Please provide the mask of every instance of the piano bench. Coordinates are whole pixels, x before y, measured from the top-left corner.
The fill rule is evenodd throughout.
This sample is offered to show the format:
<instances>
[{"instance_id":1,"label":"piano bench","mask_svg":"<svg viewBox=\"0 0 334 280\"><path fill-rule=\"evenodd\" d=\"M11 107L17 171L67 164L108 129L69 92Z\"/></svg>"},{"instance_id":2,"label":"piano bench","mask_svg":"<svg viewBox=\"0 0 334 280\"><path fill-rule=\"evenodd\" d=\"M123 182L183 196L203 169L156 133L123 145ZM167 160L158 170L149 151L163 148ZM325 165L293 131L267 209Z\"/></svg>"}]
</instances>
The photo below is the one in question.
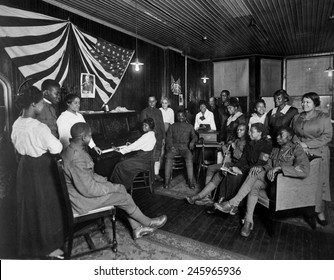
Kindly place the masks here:
<instances>
[{"instance_id":1,"label":"piano bench","mask_svg":"<svg viewBox=\"0 0 334 280\"><path fill-rule=\"evenodd\" d=\"M151 193L153 193L153 182L152 177L151 170L147 169L148 170L141 171L136 174L133 181L131 186L130 191L131 197L133 193L133 190L138 189L142 189L149 188ZM135 186L133 185L139 183L144 183L144 186L139 186L133 187Z\"/></svg>"}]
</instances>

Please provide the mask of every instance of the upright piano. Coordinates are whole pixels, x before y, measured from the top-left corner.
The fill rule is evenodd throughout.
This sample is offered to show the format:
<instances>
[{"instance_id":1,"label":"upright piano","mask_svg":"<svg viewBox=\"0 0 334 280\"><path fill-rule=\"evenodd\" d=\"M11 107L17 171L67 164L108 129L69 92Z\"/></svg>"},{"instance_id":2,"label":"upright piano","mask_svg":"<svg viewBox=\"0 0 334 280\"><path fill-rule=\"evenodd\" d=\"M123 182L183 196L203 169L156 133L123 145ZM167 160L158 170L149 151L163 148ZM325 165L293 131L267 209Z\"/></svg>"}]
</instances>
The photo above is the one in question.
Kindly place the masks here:
<instances>
[{"instance_id":1,"label":"upright piano","mask_svg":"<svg viewBox=\"0 0 334 280\"><path fill-rule=\"evenodd\" d=\"M86 121L90 126L92 130L92 137L96 145L103 151L103 155L99 155L93 150L89 151L95 163L95 172L103 176L110 177L117 162L120 161L122 155L120 153L113 151L109 151L112 146L120 146L124 145L128 142L133 142L138 139L141 135L138 124L138 117L136 111L118 112L103 112L81 111Z\"/></svg>"}]
</instances>

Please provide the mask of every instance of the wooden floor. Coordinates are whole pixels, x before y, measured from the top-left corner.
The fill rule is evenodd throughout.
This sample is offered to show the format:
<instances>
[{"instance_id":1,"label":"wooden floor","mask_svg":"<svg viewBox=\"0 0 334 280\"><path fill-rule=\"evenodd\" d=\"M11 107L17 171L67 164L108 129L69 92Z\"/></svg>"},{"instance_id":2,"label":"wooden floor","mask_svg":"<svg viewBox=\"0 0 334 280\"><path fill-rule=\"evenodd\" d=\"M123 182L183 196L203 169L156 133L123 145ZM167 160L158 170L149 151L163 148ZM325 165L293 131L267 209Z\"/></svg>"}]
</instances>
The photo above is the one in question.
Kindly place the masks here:
<instances>
[{"instance_id":1,"label":"wooden floor","mask_svg":"<svg viewBox=\"0 0 334 280\"><path fill-rule=\"evenodd\" d=\"M302 260L307 259L334 259L334 233L325 232L319 230L313 231L310 227L293 225L285 222L276 222L274 236L270 238L261 215L256 215L254 219L255 227L250 236L246 238L240 235L241 224L239 215L232 216L228 214L212 215L205 214L205 207L188 204L185 200L180 200L166 196L156 195L151 195L148 190L138 190L133 193L134 200L145 214L152 217L162 214L168 215L168 222L162 229L170 232L238 253L254 259L265 259L269 260L292 259ZM261 208L256 210L261 212Z\"/></svg>"}]
</instances>

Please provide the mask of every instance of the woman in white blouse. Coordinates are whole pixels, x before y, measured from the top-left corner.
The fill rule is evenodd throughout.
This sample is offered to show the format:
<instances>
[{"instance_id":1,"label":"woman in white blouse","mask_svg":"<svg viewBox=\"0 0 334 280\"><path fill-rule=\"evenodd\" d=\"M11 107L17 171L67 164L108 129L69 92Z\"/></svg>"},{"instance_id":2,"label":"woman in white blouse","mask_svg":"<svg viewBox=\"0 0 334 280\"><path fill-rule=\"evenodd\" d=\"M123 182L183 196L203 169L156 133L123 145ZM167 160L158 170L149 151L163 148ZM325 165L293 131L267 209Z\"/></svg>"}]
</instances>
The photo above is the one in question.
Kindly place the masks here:
<instances>
[{"instance_id":1,"label":"woman in white blouse","mask_svg":"<svg viewBox=\"0 0 334 280\"><path fill-rule=\"evenodd\" d=\"M49 127L36 119L44 107L43 94L35 86L30 86L23 91L18 97L17 104L22 110L22 115L14 122L11 137L14 146L19 156L19 161L17 173L16 189L17 211L17 233L18 256L21 258L44 258L47 256L55 257L63 253L59 248L64 245L63 219L61 203L59 199L58 188L58 184L56 178L57 169L55 163L50 154L57 154L61 152L62 148L61 142L54 136L53 136Z\"/></svg>"},{"instance_id":2,"label":"woman in white blouse","mask_svg":"<svg viewBox=\"0 0 334 280\"><path fill-rule=\"evenodd\" d=\"M156 139L154 131L154 122L152 118L148 118L143 120L142 124L142 128L144 133L138 140L131 144L125 146L119 147L114 147L115 151L122 153L123 155L132 152L136 152L134 155L119 162L114 169L114 170L110 179L111 183L118 183L123 184L128 191L131 187L131 185L136 174L141 171L151 168L152 152L154 148L156 143Z\"/></svg>"},{"instance_id":3,"label":"woman in white blouse","mask_svg":"<svg viewBox=\"0 0 334 280\"><path fill-rule=\"evenodd\" d=\"M70 131L71 127L76 123L81 122L86 122L83 116L79 113L80 107L80 97L74 94L69 94L65 97L65 101L67 106L67 110L62 113L57 120L59 139L63 145L64 150L70 144L70 140L71 136ZM100 155L102 152L100 148L95 145L95 144L92 138L88 146L93 149Z\"/></svg>"},{"instance_id":4,"label":"woman in white blouse","mask_svg":"<svg viewBox=\"0 0 334 280\"><path fill-rule=\"evenodd\" d=\"M165 128L165 132L167 132L168 129L170 125L171 125L175 122L174 111L169 107L170 105L170 101L167 97L163 96L161 99L161 108L158 108L161 110L163 118L163 120Z\"/></svg>"},{"instance_id":5,"label":"woman in white blouse","mask_svg":"<svg viewBox=\"0 0 334 280\"><path fill-rule=\"evenodd\" d=\"M210 129L212 130L216 130L216 125L214 120L214 116L212 112L207 109L206 103L204 100L200 100L199 103L200 108L200 112L198 113L197 114L195 120L194 128L196 131L201 127L204 125L210 125Z\"/></svg>"}]
</instances>

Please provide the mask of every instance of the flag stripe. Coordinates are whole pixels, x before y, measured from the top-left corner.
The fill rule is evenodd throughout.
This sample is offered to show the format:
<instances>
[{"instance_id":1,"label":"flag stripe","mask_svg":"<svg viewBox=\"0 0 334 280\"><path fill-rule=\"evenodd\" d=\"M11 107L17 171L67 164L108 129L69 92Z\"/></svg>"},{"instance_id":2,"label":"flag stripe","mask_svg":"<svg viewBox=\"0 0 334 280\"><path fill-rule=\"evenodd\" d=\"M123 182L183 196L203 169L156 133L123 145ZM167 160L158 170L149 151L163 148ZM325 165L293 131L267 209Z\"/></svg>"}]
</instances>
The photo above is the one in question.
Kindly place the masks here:
<instances>
[{"instance_id":1,"label":"flag stripe","mask_svg":"<svg viewBox=\"0 0 334 280\"><path fill-rule=\"evenodd\" d=\"M61 57L54 63L53 63L51 67L45 68L44 69L44 70L37 72L30 72L33 74L27 75L27 78L30 78L34 80L39 80L41 76L42 78L47 77L51 75L52 74L56 77L57 73L55 73L55 71L60 69L61 65L61 64L63 61L63 57Z\"/></svg>"},{"instance_id":2,"label":"flag stripe","mask_svg":"<svg viewBox=\"0 0 334 280\"><path fill-rule=\"evenodd\" d=\"M30 78L34 81L36 86L40 87L43 80L48 78L53 79L59 82L63 82L68 72L69 58L69 33L71 30L71 26L70 22L23 10L15 9L0 5L0 22L5 24L0 25L0 43L11 58L14 63L25 78Z\"/></svg>"},{"instance_id":3,"label":"flag stripe","mask_svg":"<svg viewBox=\"0 0 334 280\"><path fill-rule=\"evenodd\" d=\"M14 45L19 46L28 42L28 44L34 44L40 43L51 40L52 38L60 36L63 32L65 28L70 24L67 23L59 24L43 28L36 27L32 28L28 28L28 30L24 27L21 28L17 27L13 28L7 27L1 27L0 32L0 37L3 37L1 41L1 45L5 46L10 46Z\"/></svg>"},{"instance_id":4,"label":"flag stripe","mask_svg":"<svg viewBox=\"0 0 334 280\"><path fill-rule=\"evenodd\" d=\"M67 39L68 33L68 29L67 32L63 34L62 38L57 38L49 42L44 43L36 45L31 45L23 46L19 48L18 47L14 47L7 52L15 52L15 57L11 55L9 56L14 57L13 62L19 67L26 65L32 64L33 63L37 63L45 60L49 57L56 54L56 53L65 43ZM33 51L28 55L25 54L29 53L30 47Z\"/></svg>"}]
</instances>

